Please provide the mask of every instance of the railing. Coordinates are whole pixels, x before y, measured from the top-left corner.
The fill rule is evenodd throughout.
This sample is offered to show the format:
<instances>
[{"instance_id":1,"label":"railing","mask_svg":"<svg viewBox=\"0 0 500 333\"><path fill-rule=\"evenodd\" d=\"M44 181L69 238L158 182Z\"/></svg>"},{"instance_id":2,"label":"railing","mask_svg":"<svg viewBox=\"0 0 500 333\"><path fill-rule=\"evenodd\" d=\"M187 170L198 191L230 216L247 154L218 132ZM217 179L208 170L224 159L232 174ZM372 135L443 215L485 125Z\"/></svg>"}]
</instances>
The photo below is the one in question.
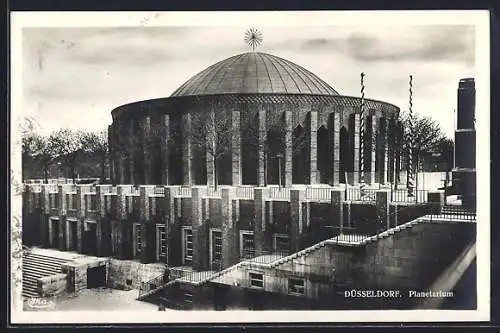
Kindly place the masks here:
<instances>
[{"instance_id":1,"label":"railing","mask_svg":"<svg viewBox=\"0 0 500 333\"><path fill-rule=\"evenodd\" d=\"M165 276L162 272L162 274L146 282L141 282L139 290L139 298L148 293L152 291L157 289L168 282L169 281L165 281Z\"/></svg>"},{"instance_id":2,"label":"railing","mask_svg":"<svg viewBox=\"0 0 500 333\"><path fill-rule=\"evenodd\" d=\"M330 201L331 199L331 194L332 188L319 188L307 187L306 192L306 200L311 200Z\"/></svg>"},{"instance_id":3,"label":"railing","mask_svg":"<svg viewBox=\"0 0 500 333\"><path fill-rule=\"evenodd\" d=\"M248 199L253 199L254 197L254 187L252 186L240 186L236 188L236 196L237 198Z\"/></svg>"},{"instance_id":4,"label":"railing","mask_svg":"<svg viewBox=\"0 0 500 333\"><path fill-rule=\"evenodd\" d=\"M165 193L165 188L162 186L155 186L154 193L154 194L159 195L164 195Z\"/></svg>"},{"instance_id":5,"label":"railing","mask_svg":"<svg viewBox=\"0 0 500 333\"><path fill-rule=\"evenodd\" d=\"M58 185L56 184L48 184L46 185L45 185L47 189L48 192L51 193L57 193L58 191Z\"/></svg>"},{"instance_id":6,"label":"railing","mask_svg":"<svg viewBox=\"0 0 500 333\"><path fill-rule=\"evenodd\" d=\"M41 192L42 190L42 185L40 184L30 184L29 187L30 188L32 192Z\"/></svg>"},{"instance_id":7,"label":"railing","mask_svg":"<svg viewBox=\"0 0 500 333\"><path fill-rule=\"evenodd\" d=\"M290 190L289 188L269 186L269 198L274 199L284 199L289 200L290 198Z\"/></svg>"},{"instance_id":8,"label":"railing","mask_svg":"<svg viewBox=\"0 0 500 333\"><path fill-rule=\"evenodd\" d=\"M350 187L346 189L346 200L349 201L375 201L376 199L376 189L366 189L362 190L359 188L354 188Z\"/></svg>"},{"instance_id":9,"label":"railing","mask_svg":"<svg viewBox=\"0 0 500 333\"><path fill-rule=\"evenodd\" d=\"M413 192L413 196L409 196L408 194L408 190L406 189L391 189L391 201L393 202L404 203L413 203L411 202L422 203L427 202L427 198L428 190L414 190Z\"/></svg>"},{"instance_id":10,"label":"railing","mask_svg":"<svg viewBox=\"0 0 500 333\"><path fill-rule=\"evenodd\" d=\"M207 193L206 195L210 197L220 197L221 195L221 191L220 187L217 187L217 189L213 186L207 186Z\"/></svg>"},{"instance_id":11,"label":"railing","mask_svg":"<svg viewBox=\"0 0 500 333\"><path fill-rule=\"evenodd\" d=\"M187 197L191 196L191 187L181 186L179 189L179 190L178 194L182 196L189 196Z\"/></svg>"},{"instance_id":12,"label":"railing","mask_svg":"<svg viewBox=\"0 0 500 333\"><path fill-rule=\"evenodd\" d=\"M430 214L429 217L431 221L437 221L437 220L441 221L445 220L454 221L476 221L476 212L461 206L457 206L445 205L441 213L439 214Z\"/></svg>"}]
</instances>

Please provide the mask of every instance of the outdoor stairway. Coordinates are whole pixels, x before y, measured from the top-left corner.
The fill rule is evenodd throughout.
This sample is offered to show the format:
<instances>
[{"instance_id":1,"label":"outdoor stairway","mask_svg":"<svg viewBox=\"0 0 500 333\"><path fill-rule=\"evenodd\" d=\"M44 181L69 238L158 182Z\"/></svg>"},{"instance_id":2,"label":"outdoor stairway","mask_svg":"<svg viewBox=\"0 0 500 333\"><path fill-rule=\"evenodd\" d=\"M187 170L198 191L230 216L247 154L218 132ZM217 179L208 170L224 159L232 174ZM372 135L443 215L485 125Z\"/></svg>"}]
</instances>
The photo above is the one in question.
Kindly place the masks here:
<instances>
[{"instance_id":1,"label":"outdoor stairway","mask_svg":"<svg viewBox=\"0 0 500 333\"><path fill-rule=\"evenodd\" d=\"M61 266L71 260L62 259L43 255L34 253L28 253L23 256L22 271L23 284L22 291L22 295L26 297L35 297L39 296L37 289L37 279L56 274L61 273Z\"/></svg>"}]
</instances>

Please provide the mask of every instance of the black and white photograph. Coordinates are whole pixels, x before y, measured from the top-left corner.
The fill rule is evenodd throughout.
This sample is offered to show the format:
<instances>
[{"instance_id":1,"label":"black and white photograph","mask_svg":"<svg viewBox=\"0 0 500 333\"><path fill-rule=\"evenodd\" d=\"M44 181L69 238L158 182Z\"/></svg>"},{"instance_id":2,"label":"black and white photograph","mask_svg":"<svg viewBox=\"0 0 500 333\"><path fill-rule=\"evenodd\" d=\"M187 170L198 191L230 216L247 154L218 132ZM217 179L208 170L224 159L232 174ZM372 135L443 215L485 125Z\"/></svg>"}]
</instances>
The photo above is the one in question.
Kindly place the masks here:
<instances>
[{"instance_id":1,"label":"black and white photograph","mask_svg":"<svg viewBox=\"0 0 500 333\"><path fill-rule=\"evenodd\" d=\"M487 11L353 12L267 12L18 12L11 15L11 53L11 284L12 322L35 323L341 322L462 321L488 320L490 296L489 61L489 15Z\"/></svg>"}]
</instances>

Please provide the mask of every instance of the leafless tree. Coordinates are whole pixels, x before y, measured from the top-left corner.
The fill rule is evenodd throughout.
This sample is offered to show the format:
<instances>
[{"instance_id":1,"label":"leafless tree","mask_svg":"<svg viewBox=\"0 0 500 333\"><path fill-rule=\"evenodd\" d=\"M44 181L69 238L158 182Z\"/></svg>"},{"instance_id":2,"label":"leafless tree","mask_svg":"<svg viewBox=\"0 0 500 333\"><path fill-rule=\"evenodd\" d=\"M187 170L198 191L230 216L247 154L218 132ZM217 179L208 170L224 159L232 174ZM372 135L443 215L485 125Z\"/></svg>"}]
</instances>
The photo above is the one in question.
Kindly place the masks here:
<instances>
[{"instance_id":1,"label":"leafless tree","mask_svg":"<svg viewBox=\"0 0 500 333\"><path fill-rule=\"evenodd\" d=\"M67 129L60 129L50 134L49 139L49 145L51 149L55 154L55 158L62 159L69 166L71 173L71 177L74 181L76 177L75 169L76 167L76 160L78 155L83 149L82 140L84 133L80 131L74 131Z\"/></svg>"},{"instance_id":2,"label":"leafless tree","mask_svg":"<svg viewBox=\"0 0 500 333\"><path fill-rule=\"evenodd\" d=\"M81 138L82 142L82 147L85 152L96 155L98 157L100 166L101 174L101 182L105 181L106 176L105 175L106 162L108 157L109 148L107 130L102 130L97 132L88 132L83 134Z\"/></svg>"},{"instance_id":3,"label":"leafless tree","mask_svg":"<svg viewBox=\"0 0 500 333\"><path fill-rule=\"evenodd\" d=\"M233 127L231 113L223 112L193 112L191 115L191 126L186 128L187 132L186 134L190 136L193 148L197 151L205 152L209 156L212 163L213 173L213 186L217 190L218 182L218 177L221 159L231 153L232 149L233 135L236 128Z\"/></svg>"}]
</instances>

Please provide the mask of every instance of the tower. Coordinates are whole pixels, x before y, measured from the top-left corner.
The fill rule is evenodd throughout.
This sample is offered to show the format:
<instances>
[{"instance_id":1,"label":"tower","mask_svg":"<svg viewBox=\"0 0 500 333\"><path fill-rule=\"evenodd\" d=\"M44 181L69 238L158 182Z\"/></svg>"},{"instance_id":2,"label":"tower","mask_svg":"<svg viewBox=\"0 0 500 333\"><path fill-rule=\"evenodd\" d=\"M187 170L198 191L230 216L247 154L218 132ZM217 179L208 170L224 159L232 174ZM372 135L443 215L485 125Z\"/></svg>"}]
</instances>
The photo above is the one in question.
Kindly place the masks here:
<instances>
[{"instance_id":1,"label":"tower","mask_svg":"<svg viewBox=\"0 0 500 333\"><path fill-rule=\"evenodd\" d=\"M453 181L453 186L462 196L462 205L469 208L475 209L476 205L476 147L475 114L475 82L473 78L466 78L459 81L457 104L457 127L455 131L455 145L454 156Z\"/></svg>"}]
</instances>

